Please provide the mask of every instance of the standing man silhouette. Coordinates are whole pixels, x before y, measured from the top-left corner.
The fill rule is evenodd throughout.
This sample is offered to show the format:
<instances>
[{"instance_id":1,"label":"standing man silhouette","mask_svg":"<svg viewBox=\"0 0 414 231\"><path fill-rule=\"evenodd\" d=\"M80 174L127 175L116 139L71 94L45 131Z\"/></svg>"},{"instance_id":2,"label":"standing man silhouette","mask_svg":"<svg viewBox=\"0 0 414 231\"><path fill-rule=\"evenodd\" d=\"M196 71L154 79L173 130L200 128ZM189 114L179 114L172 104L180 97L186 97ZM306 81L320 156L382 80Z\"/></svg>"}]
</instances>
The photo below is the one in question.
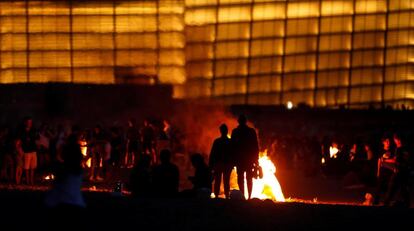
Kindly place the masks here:
<instances>
[{"instance_id":1,"label":"standing man silhouette","mask_svg":"<svg viewBox=\"0 0 414 231\"><path fill-rule=\"evenodd\" d=\"M230 161L231 157L230 158L231 150L231 141L228 137L228 128L226 124L222 124L220 127L220 131L221 135L219 138L215 139L210 153L209 164L210 168L213 170L214 182L214 193L217 198L220 192L221 179L223 174L223 180L225 196L228 200L230 193L230 177L232 169L232 165Z\"/></svg>"},{"instance_id":2,"label":"standing man silhouette","mask_svg":"<svg viewBox=\"0 0 414 231\"><path fill-rule=\"evenodd\" d=\"M238 119L239 126L232 131L231 138L234 160L237 170L237 178L238 184L240 191L244 194L244 174L246 174L247 185L248 195L248 199L252 198L251 197L253 182L253 170L255 166L258 166L258 154L259 150L257 137L256 132L253 128L247 126L247 120L244 115L240 115Z\"/></svg>"}]
</instances>

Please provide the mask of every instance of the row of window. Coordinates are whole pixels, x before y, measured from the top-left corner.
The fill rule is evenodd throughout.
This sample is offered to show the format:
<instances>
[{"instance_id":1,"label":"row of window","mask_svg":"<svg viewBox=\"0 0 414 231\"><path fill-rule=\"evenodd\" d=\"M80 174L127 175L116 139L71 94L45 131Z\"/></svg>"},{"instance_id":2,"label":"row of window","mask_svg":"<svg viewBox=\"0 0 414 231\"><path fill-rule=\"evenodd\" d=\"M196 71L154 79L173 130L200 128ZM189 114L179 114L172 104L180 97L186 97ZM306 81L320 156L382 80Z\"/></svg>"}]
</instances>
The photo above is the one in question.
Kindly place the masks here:
<instances>
[{"instance_id":1,"label":"row of window","mask_svg":"<svg viewBox=\"0 0 414 231\"><path fill-rule=\"evenodd\" d=\"M309 37L297 37L284 39L280 38L254 39L250 45L248 40L223 41L219 41L215 43L189 43L185 44L185 37L180 33L139 34L40 34L31 34L28 36L25 34L0 34L0 51L25 51L28 45L31 50L57 51L74 49L72 50L115 49L136 49L179 48L186 48L190 60L195 60L202 59L206 57L212 57L213 50L216 49L216 56L224 58L229 57L245 57L249 55L249 48L251 56L263 56L289 54L294 54L312 52L318 50L322 52L329 51L344 51L364 49L384 48L385 44L385 34L381 32L372 33L354 34L353 37L349 34L345 35L321 35L319 38L315 36ZM405 31L391 32L387 34L387 49L412 45L414 44L414 30L412 31ZM286 49L282 49L285 45Z\"/></svg>"},{"instance_id":2,"label":"row of window","mask_svg":"<svg viewBox=\"0 0 414 231\"><path fill-rule=\"evenodd\" d=\"M128 66L147 65L155 64L158 62L162 65L187 65L189 78L200 76L205 76L205 73L212 69L212 61L192 62L185 62L185 53L181 50L151 50L128 50L94 50L88 51L84 50L66 51L31 51L27 54L25 51L19 52L1 52L1 68L22 67L26 67L26 59L28 58L31 67L51 67L56 66L61 67L70 66L71 56L76 66L111 66L115 64ZM320 69L331 69L370 66L377 66L407 63L413 62L414 52L414 47L406 48L388 49L385 58L382 50L354 51L351 57L349 52L340 52L322 53L317 56L313 54L290 55L284 57L284 72L290 72ZM247 75L247 69L248 59L237 59L216 59L215 62L217 76L228 75ZM282 71L282 57L276 56L274 57L263 57L251 58L251 73L269 73ZM112 59L116 57L116 62ZM226 70L220 72L220 69Z\"/></svg>"},{"instance_id":3,"label":"row of window","mask_svg":"<svg viewBox=\"0 0 414 231\"><path fill-rule=\"evenodd\" d=\"M164 0L154 1L138 0L132 1L128 0L124 1L113 0L83 1L73 0L61 1L53 0L45 1L41 0L36 1L32 0L27 1L25 0L12 0L6 1L4 0L0 2L0 15L25 15L27 12L30 15L66 15L70 14L77 15L109 15L116 14L121 15L140 14L144 15L159 14L182 14L184 9L183 0Z\"/></svg>"},{"instance_id":4,"label":"row of window","mask_svg":"<svg viewBox=\"0 0 414 231\"><path fill-rule=\"evenodd\" d=\"M184 24L182 15L167 15L158 17L145 15L128 15L118 16L85 15L81 16L16 16L4 16L0 17L0 24L1 32L26 32L26 24L29 26L28 31L33 32L94 32L98 33L107 32L148 32L160 30L161 31L180 31L184 29ZM354 27L352 16L348 16L321 18L320 25L321 33L334 32L364 31L381 30L385 30L386 26L386 14L374 14L372 15L359 15L355 16ZM314 34L318 34L318 18L307 18L305 19L288 19L286 23L287 30L286 31L287 35ZM388 29L405 28L414 27L413 12L398 12L396 13L390 13L388 19ZM274 30L275 36L283 36L284 30L285 20L274 20L268 21L254 20L253 25L254 30L260 30L260 28L269 28ZM197 26L209 23L215 23L215 17L211 17L203 12L195 12L195 18L190 20L186 15L185 26ZM235 20L236 25L230 24L224 24L220 21L219 30L231 31L248 31L250 19L244 20Z\"/></svg>"},{"instance_id":5,"label":"row of window","mask_svg":"<svg viewBox=\"0 0 414 231\"><path fill-rule=\"evenodd\" d=\"M319 7L314 7L319 5L319 1L322 5L321 6L322 15L339 14L354 13L354 1L350 0L306 0L296 1L288 0L276 2L272 0L254 0L255 5L258 9L267 8L265 6L272 6L285 9L286 2L292 13L303 8L313 8L319 11ZM394 0L387 2L387 0L355 0L355 12L358 13L385 12L387 8L391 11L399 10L414 9L414 1L410 0ZM248 4L252 2L252 0L185 0L185 5L188 7L199 7L214 6L218 4L222 6L227 6L243 4Z\"/></svg>"},{"instance_id":6,"label":"row of window","mask_svg":"<svg viewBox=\"0 0 414 231\"><path fill-rule=\"evenodd\" d=\"M134 15L116 16L84 15L82 16L28 16L4 16L0 17L0 24L1 32L5 33L8 32L26 32L26 23L28 26L28 31L32 33L41 32L94 32L98 33L121 32L153 32L158 30L163 31L181 31L184 27L184 23L181 15L169 15L157 17L154 15Z\"/></svg>"},{"instance_id":7,"label":"row of window","mask_svg":"<svg viewBox=\"0 0 414 231\"><path fill-rule=\"evenodd\" d=\"M284 22L280 21L272 21L268 22L254 22L251 31L249 23L225 24L218 24L217 27L213 25L205 26L187 26L185 30L186 34L186 38L188 42L211 42L215 40L231 40L248 39L251 37L252 39L265 38L284 38ZM312 25L309 24L309 19L304 22L298 22L298 26L292 27L287 27L286 35L289 37L309 37L318 35L318 29ZM347 35L352 33L352 25L344 26L339 22L329 23L329 28L325 29L322 24L320 36L339 35ZM392 37L410 37L414 30L410 28L402 28L397 30L388 30L388 34ZM358 31L354 31L355 35L360 36L363 34L369 35L377 33L384 33L383 30L375 30L371 31L359 30Z\"/></svg>"},{"instance_id":8,"label":"row of window","mask_svg":"<svg viewBox=\"0 0 414 231\"><path fill-rule=\"evenodd\" d=\"M94 67L78 67L74 66L73 68L55 68L51 67L47 68L20 68L4 69L0 70L0 83L13 83L36 82L64 82L87 83L101 84L128 83L138 83L153 84L156 78L163 83L167 83L172 82L176 84L184 83L186 81L185 76L185 68L178 66L160 66L157 71L156 66L151 66L119 67L102 66ZM140 82L143 78L147 82Z\"/></svg>"},{"instance_id":9,"label":"row of window","mask_svg":"<svg viewBox=\"0 0 414 231\"><path fill-rule=\"evenodd\" d=\"M255 12L256 7L252 11L248 5L244 7L230 7L228 8L220 7L217 13L217 8L207 8L187 9L185 13L185 23L189 25L198 25L218 23L245 22L251 21L274 20L297 20L309 18L317 19L319 16L318 9L308 8L301 8L291 15L288 11L288 17L286 18L284 13L284 9L272 9L271 7L263 8L263 11ZM386 11L382 11L379 13L359 14L355 14L356 24L358 25L359 21L365 19L372 21L377 21L378 25L384 24L386 15ZM408 11L394 11L388 12L390 25L391 27L398 26L398 21L411 18L412 14ZM353 16L352 12L345 14L329 14L320 16L322 19L341 16L345 18Z\"/></svg>"},{"instance_id":10,"label":"row of window","mask_svg":"<svg viewBox=\"0 0 414 231\"><path fill-rule=\"evenodd\" d=\"M29 36L26 34L0 34L0 50L5 51L23 51L27 49L28 44L31 50L67 50L72 49L76 50L87 49L114 49L115 46L118 49L156 49L157 47L164 48L185 48L185 39L183 33L179 32L161 32L157 34L155 33L138 34L130 33L119 33L115 34L109 33L105 34L83 33L75 33L71 34L67 33L31 34Z\"/></svg>"},{"instance_id":11,"label":"row of window","mask_svg":"<svg viewBox=\"0 0 414 231\"><path fill-rule=\"evenodd\" d=\"M404 99L410 99L414 98L414 82L379 85L354 87L350 88L346 87L330 89L291 90L280 93L274 91L280 84L276 81L269 81L255 82L255 84L250 83L247 88L246 79L229 79L225 80L218 80L214 82L214 88L211 87L211 83L207 81L202 81L188 82L189 86L184 89L178 89L177 92L181 90L188 91L183 94L192 95L196 95L200 97L213 95L219 99L232 99L227 103L238 104L236 103L244 104L246 101L246 89L249 88L249 93L247 99L250 104L278 104L290 101L296 105L300 103L306 103L313 106L328 106L344 104L348 104L348 99L350 104L369 103L373 102L392 101ZM261 85L269 91L256 91L257 85ZM251 102L259 98L264 101L259 102ZM270 84L275 86L269 87Z\"/></svg>"}]
</instances>

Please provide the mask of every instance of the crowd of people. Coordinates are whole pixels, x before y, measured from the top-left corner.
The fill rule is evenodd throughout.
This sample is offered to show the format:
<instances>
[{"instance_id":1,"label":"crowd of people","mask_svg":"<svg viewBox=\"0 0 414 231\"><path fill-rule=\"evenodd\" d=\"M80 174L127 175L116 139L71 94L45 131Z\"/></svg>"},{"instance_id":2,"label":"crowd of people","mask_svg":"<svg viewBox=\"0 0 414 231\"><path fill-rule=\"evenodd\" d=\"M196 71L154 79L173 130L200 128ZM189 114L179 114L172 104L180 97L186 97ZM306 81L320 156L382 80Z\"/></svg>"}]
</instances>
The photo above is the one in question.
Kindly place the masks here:
<instances>
[{"instance_id":1,"label":"crowd of people","mask_svg":"<svg viewBox=\"0 0 414 231\"><path fill-rule=\"evenodd\" d=\"M139 126L134 119L130 119L125 128L122 125L106 128L98 124L91 129L87 128L83 129L76 125L70 127L66 127L59 125L55 127L47 124L43 124L37 129L34 128L32 118L27 117L17 129L12 129L6 126L0 127L0 160L1 168L0 181L19 184L24 183L32 186L37 181L52 173L57 163L62 162L62 156L63 148L70 135L76 131L84 158L82 158L82 165L89 168L88 180L93 181L103 181L109 173L110 168L132 168L140 155L145 154L151 156L151 163L157 163L160 150L164 148L174 150L178 145L173 136L172 128L167 120L158 123L145 120L142 126ZM23 177L24 182L20 181Z\"/></svg>"},{"instance_id":2,"label":"crowd of people","mask_svg":"<svg viewBox=\"0 0 414 231\"><path fill-rule=\"evenodd\" d=\"M177 166L170 162L171 152L167 149L161 150L161 164L151 168L149 155L141 159L134 169L131 178L131 188L133 195L146 196L156 196L173 197L177 196L192 197L202 195L210 197L212 189L214 189L214 194L218 197L220 193L221 180L223 177L224 191L225 198L230 198L230 174L235 166L237 170L237 182L240 193L244 196L244 187L246 179L248 199L251 197L253 182L253 178L258 176L254 174L259 170L258 158L259 160L259 147L257 135L255 129L248 126L246 117L242 115L238 119L239 124L231 133L230 139L227 124L222 124L219 129L221 136L214 140L209 157L208 164L205 160L203 155L199 153L190 155L191 163L195 170L195 175L188 178L193 183L193 188L179 193L178 190L179 172Z\"/></svg>"},{"instance_id":3,"label":"crowd of people","mask_svg":"<svg viewBox=\"0 0 414 231\"><path fill-rule=\"evenodd\" d=\"M236 184L244 186L246 180L248 198L251 197L253 178L260 176L259 155L259 141L255 129L248 126L246 117L242 115L238 118L238 125L229 135L229 129L225 123L219 127L220 137L214 140L207 162L204 155L197 153L190 156L191 163L195 170L195 175L187 178L194 185L192 189L179 192L180 170L171 160L178 142L177 142L171 125L166 119L157 124L146 119L140 127L134 119L129 120L126 127L116 126L106 129L99 125L89 129L83 129L75 125L69 131L60 126L54 129L47 125L43 125L36 131L31 118L25 118L22 124L14 131L3 126L0 130L1 180L19 184L24 183L30 185L35 184L36 175L41 177L52 172L56 174L56 182L72 182L80 186L83 178L82 170L88 167L87 180L92 181L102 181L111 174L110 168L132 168L130 181L127 185L134 196L154 196L165 197L209 195L212 190L215 195L219 195L222 182L224 186L224 198L230 198L230 173L236 166L238 176ZM326 137L320 140L316 137L272 137L262 142L262 146L268 146L268 156L280 167L301 170L308 176L319 174L345 176L350 173L356 175L361 182L367 185L375 186L374 203L389 205L393 201L409 206L409 181L413 166L412 148L406 137L398 133L382 137L381 146L375 147L370 143L359 140L349 145L338 139L330 139ZM243 187L239 187L241 195L245 195ZM399 198L395 200L398 191Z\"/></svg>"},{"instance_id":4,"label":"crowd of people","mask_svg":"<svg viewBox=\"0 0 414 231\"><path fill-rule=\"evenodd\" d=\"M410 177L413 178L414 174L414 152L413 142L409 142L413 138L409 133L397 132L389 133L385 132L380 138L374 137L370 137L356 136L352 139L347 140L326 136L319 139L316 136L312 137L306 137L288 136L280 137L274 136L269 139L269 155L276 162L278 167L292 169L295 171L300 171L306 176L312 176L320 173L326 177L335 177L343 180L344 186L349 187L361 187L374 189L372 192L374 204L383 204L388 205L392 203L397 203L405 205L409 205L410 202L409 197Z\"/></svg>"}]
</instances>

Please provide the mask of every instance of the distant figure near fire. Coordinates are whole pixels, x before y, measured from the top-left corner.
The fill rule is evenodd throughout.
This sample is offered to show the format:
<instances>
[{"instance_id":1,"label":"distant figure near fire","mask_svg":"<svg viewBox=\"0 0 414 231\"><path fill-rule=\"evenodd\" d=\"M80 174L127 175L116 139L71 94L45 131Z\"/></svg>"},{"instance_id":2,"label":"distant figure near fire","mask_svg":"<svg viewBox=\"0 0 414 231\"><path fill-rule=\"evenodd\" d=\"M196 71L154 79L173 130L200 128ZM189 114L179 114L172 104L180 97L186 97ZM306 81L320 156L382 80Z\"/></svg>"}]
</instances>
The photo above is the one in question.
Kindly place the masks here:
<instances>
[{"instance_id":1,"label":"distant figure near fire","mask_svg":"<svg viewBox=\"0 0 414 231\"><path fill-rule=\"evenodd\" d=\"M233 156L235 165L237 169L237 178L238 184L240 191L244 194L244 174L246 174L248 196L249 200L251 197L253 182L253 170L255 166L258 166L259 150L257 137L256 132L254 129L247 126L247 120L244 115L240 115L238 119L239 126L232 131L231 139Z\"/></svg>"},{"instance_id":2,"label":"distant figure near fire","mask_svg":"<svg viewBox=\"0 0 414 231\"><path fill-rule=\"evenodd\" d=\"M410 207L410 202L409 181L412 164L412 157L409 151L410 150L406 147L405 140L400 133L395 133L393 137L396 148L395 150L394 159L395 166L388 186L388 190L387 194L385 198L384 205L390 205L390 204L397 192L399 192L401 198L394 203L399 206Z\"/></svg>"},{"instance_id":3,"label":"distant figure near fire","mask_svg":"<svg viewBox=\"0 0 414 231\"><path fill-rule=\"evenodd\" d=\"M217 198L220 192L221 179L223 174L223 180L225 196L228 200L230 193L230 178L231 172L233 167L231 162L231 141L228 137L228 128L226 124L222 124L220 127L220 131L221 135L220 137L214 140L210 154L209 161L209 167L213 170L214 182L214 193Z\"/></svg>"},{"instance_id":4,"label":"distant figure near fire","mask_svg":"<svg viewBox=\"0 0 414 231\"><path fill-rule=\"evenodd\" d=\"M24 153L24 168L26 175L26 181L28 185L34 185L34 174L35 170L37 167L37 159L36 144L35 142L37 138L37 134L33 127L33 123L32 118L28 117L24 119L24 125L23 129L19 132L19 137L22 142L22 146Z\"/></svg>"}]
</instances>

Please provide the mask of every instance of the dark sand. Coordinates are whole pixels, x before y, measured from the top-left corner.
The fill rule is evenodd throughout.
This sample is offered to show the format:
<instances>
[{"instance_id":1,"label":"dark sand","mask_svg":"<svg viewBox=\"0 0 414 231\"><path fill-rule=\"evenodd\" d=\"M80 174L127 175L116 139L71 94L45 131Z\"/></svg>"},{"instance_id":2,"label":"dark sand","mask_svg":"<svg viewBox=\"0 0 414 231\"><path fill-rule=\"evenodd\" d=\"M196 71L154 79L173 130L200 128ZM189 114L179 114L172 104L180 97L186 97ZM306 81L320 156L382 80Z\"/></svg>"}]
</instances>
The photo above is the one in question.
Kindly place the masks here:
<instances>
[{"instance_id":1,"label":"dark sand","mask_svg":"<svg viewBox=\"0 0 414 231\"><path fill-rule=\"evenodd\" d=\"M63 229L88 230L224 230L358 230L414 230L414 209L336 205L297 203L274 203L270 201L253 200L249 201L236 201L217 199L213 200L179 199L138 199L127 197L117 197L107 193L88 192L84 193L88 206L85 210L50 210L43 207L42 202L44 193L40 191L0 191L1 215L1 230L59 230ZM57 227L54 223L58 223Z\"/></svg>"}]
</instances>

